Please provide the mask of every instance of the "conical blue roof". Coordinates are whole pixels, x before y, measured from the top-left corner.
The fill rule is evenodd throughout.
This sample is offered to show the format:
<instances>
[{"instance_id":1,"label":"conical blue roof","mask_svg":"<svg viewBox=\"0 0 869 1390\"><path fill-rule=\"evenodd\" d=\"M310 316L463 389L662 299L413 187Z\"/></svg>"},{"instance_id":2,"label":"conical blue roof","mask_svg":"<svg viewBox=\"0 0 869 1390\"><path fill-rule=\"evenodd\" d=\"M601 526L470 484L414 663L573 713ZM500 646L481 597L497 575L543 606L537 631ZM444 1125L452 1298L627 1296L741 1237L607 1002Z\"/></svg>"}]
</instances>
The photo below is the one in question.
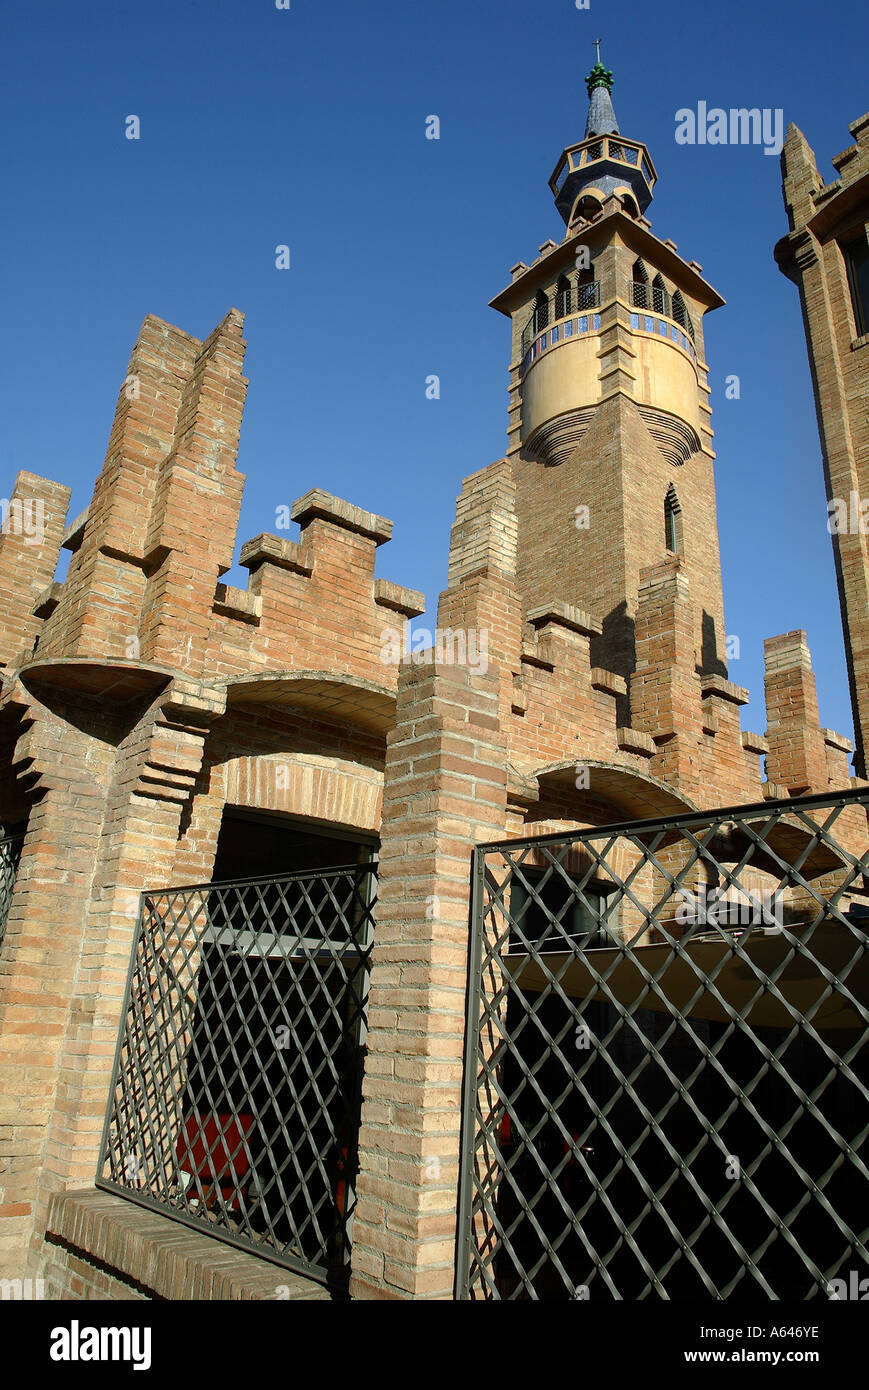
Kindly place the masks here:
<instances>
[{"instance_id":1,"label":"conical blue roof","mask_svg":"<svg viewBox=\"0 0 869 1390\"><path fill-rule=\"evenodd\" d=\"M594 136L613 133L618 134L619 130L610 94L613 82L612 72L607 70L598 60L586 79L589 102L589 110L584 139Z\"/></svg>"},{"instance_id":2,"label":"conical blue roof","mask_svg":"<svg viewBox=\"0 0 869 1390\"><path fill-rule=\"evenodd\" d=\"M584 138L612 133L620 133L609 90L603 85L593 87L590 98L588 116Z\"/></svg>"}]
</instances>

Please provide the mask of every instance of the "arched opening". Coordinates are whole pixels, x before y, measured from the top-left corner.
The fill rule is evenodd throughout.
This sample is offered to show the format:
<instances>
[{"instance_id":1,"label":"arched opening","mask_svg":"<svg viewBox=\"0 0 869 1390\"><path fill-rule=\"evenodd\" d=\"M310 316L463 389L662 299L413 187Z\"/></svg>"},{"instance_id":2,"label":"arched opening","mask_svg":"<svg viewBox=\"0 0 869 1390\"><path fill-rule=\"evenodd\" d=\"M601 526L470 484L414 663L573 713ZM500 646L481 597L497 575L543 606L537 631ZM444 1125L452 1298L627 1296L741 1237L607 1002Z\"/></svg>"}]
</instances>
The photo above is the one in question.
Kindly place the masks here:
<instances>
[{"instance_id":1,"label":"arched opening","mask_svg":"<svg viewBox=\"0 0 869 1390\"><path fill-rule=\"evenodd\" d=\"M547 326L549 322L549 302L548 298L542 291L538 291L535 297L534 305L533 330L535 334Z\"/></svg>"},{"instance_id":2,"label":"arched opening","mask_svg":"<svg viewBox=\"0 0 869 1390\"><path fill-rule=\"evenodd\" d=\"M602 208L602 201L592 194L585 194L580 197L574 207L571 219L571 223L583 220L589 221L600 215Z\"/></svg>"},{"instance_id":3,"label":"arched opening","mask_svg":"<svg viewBox=\"0 0 869 1390\"><path fill-rule=\"evenodd\" d=\"M626 192L620 195L623 208L628 215L633 218L638 218L640 215L640 210L636 200L632 194Z\"/></svg>"},{"instance_id":4,"label":"arched opening","mask_svg":"<svg viewBox=\"0 0 869 1390\"><path fill-rule=\"evenodd\" d=\"M670 553L682 553L682 510L676 492L675 487L671 484L665 497L664 506L664 529L666 550Z\"/></svg>"},{"instance_id":5,"label":"arched opening","mask_svg":"<svg viewBox=\"0 0 869 1390\"><path fill-rule=\"evenodd\" d=\"M856 336L861 336L869 332L869 243L865 232L840 246L845 262L853 312Z\"/></svg>"},{"instance_id":6,"label":"arched opening","mask_svg":"<svg viewBox=\"0 0 869 1390\"><path fill-rule=\"evenodd\" d=\"M579 271L576 278L576 310L583 311L595 307L599 304L599 285L596 277L594 263L590 261L587 267Z\"/></svg>"},{"instance_id":7,"label":"arched opening","mask_svg":"<svg viewBox=\"0 0 869 1390\"><path fill-rule=\"evenodd\" d=\"M657 273L652 283L652 307L655 312L669 316L671 312L671 299L660 273Z\"/></svg>"},{"instance_id":8,"label":"arched opening","mask_svg":"<svg viewBox=\"0 0 869 1390\"><path fill-rule=\"evenodd\" d=\"M648 309L652 306L649 289L649 279L647 270L641 258L636 258L632 268L631 301L634 307Z\"/></svg>"},{"instance_id":9,"label":"arched opening","mask_svg":"<svg viewBox=\"0 0 869 1390\"><path fill-rule=\"evenodd\" d=\"M559 319L565 317L572 312L572 289L570 281L565 274L560 274L557 284L555 302L555 316Z\"/></svg>"},{"instance_id":10,"label":"arched opening","mask_svg":"<svg viewBox=\"0 0 869 1390\"><path fill-rule=\"evenodd\" d=\"M692 321L680 291L677 290L673 296L672 307L672 316L675 320L694 341L694 330Z\"/></svg>"}]
</instances>

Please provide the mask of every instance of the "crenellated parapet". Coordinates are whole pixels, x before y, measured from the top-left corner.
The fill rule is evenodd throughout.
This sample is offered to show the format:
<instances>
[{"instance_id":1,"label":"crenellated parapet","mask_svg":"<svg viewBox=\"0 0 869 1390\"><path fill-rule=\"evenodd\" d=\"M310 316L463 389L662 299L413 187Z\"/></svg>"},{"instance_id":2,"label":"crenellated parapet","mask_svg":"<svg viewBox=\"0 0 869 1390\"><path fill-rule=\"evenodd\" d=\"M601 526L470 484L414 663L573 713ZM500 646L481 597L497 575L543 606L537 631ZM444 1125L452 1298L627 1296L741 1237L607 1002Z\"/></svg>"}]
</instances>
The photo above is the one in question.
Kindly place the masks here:
<instances>
[{"instance_id":1,"label":"crenellated parapet","mask_svg":"<svg viewBox=\"0 0 869 1390\"><path fill-rule=\"evenodd\" d=\"M686 557L677 553L639 569L637 603L632 619L633 668L626 674L607 663L603 619L564 598L564 573L555 566L530 588L516 559L516 490L505 460L466 479L457 506L450 561L450 586L440 598L439 624L463 624L500 667L500 710L520 805L539 819L537 770L576 766L570 789L561 775L559 797L572 794L576 815L587 809L605 765L607 778L621 765L625 776L671 787L687 805L706 806L755 802L772 786L781 794L849 785L849 741L820 727L804 633L775 638L767 642L769 731L761 735L741 730L740 710L749 702L749 692L729 678L723 651L707 642L708 612L694 592ZM546 773L551 800L556 791L552 771Z\"/></svg>"},{"instance_id":2,"label":"crenellated parapet","mask_svg":"<svg viewBox=\"0 0 869 1390\"><path fill-rule=\"evenodd\" d=\"M63 532L69 489L27 473L19 477L0 539L0 574L6 578L8 598L0 623L0 659L10 671L38 663L70 664L68 683L75 690L82 662L103 665L100 693L110 692L117 672L156 669L169 677L223 684L256 671L314 670L395 686L398 655L391 648L404 644L409 618L424 610L424 596L374 575L376 550L392 536L392 522L315 488L293 506L290 519L299 525L299 540L264 534L242 545L240 562L250 573L245 589L221 580L232 564L244 480L235 465L246 388L242 315L233 309L203 343L150 315L142 325L120 393L105 462L88 509ZM73 552L65 583L53 579L61 545ZM56 669L52 682L62 686L64 677Z\"/></svg>"}]
</instances>

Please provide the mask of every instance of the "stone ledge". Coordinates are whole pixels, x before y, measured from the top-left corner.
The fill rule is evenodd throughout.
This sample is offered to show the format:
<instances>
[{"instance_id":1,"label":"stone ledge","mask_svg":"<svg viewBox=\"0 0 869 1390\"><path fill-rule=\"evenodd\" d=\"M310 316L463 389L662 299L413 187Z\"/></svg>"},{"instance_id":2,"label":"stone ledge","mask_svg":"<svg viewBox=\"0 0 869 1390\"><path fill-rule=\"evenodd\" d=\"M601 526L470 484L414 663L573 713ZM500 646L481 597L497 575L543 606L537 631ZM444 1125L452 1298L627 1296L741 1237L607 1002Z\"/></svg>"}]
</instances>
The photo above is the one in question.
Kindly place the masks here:
<instances>
[{"instance_id":1,"label":"stone ledge","mask_svg":"<svg viewBox=\"0 0 869 1390\"><path fill-rule=\"evenodd\" d=\"M762 784L762 796L764 800L787 800L791 794L790 790L786 785L773 782L769 780Z\"/></svg>"},{"instance_id":2,"label":"stone ledge","mask_svg":"<svg viewBox=\"0 0 869 1390\"><path fill-rule=\"evenodd\" d=\"M258 624L262 614L262 597L241 589L218 582L216 586L215 596L213 606L214 610L230 618L249 623Z\"/></svg>"},{"instance_id":3,"label":"stone ledge","mask_svg":"<svg viewBox=\"0 0 869 1390\"><path fill-rule=\"evenodd\" d=\"M617 732L617 745L623 751L637 754L642 756L651 757L655 755L657 751L656 743L651 736L643 732L627 727L618 727Z\"/></svg>"},{"instance_id":4,"label":"stone ledge","mask_svg":"<svg viewBox=\"0 0 869 1390\"><path fill-rule=\"evenodd\" d=\"M65 529L61 544L62 548L75 552L80 548L89 514L89 507L86 507Z\"/></svg>"},{"instance_id":5,"label":"stone ledge","mask_svg":"<svg viewBox=\"0 0 869 1390\"><path fill-rule=\"evenodd\" d=\"M419 616L425 611L426 603L425 595L419 591L416 591L383 579L374 579L374 600L377 605L393 610L407 617Z\"/></svg>"},{"instance_id":6,"label":"stone ledge","mask_svg":"<svg viewBox=\"0 0 869 1390\"><path fill-rule=\"evenodd\" d=\"M39 596L32 610L34 616L44 619L48 618L56 609L64 592L64 583L57 581L53 581Z\"/></svg>"},{"instance_id":7,"label":"stone ledge","mask_svg":"<svg viewBox=\"0 0 869 1390\"><path fill-rule=\"evenodd\" d=\"M718 674L711 673L701 676L700 681L703 697L714 696L738 705L744 705L749 703L749 692L744 688L738 686Z\"/></svg>"},{"instance_id":8,"label":"stone ledge","mask_svg":"<svg viewBox=\"0 0 869 1390\"><path fill-rule=\"evenodd\" d=\"M522 641L520 656L520 663L534 666L544 670L554 671L554 663L549 653L540 649L535 642Z\"/></svg>"},{"instance_id":9,"label":"stone ledge","mask_svg":"<svg viewBox=\"0 0 869 1390\"><path fill-rule=\"evenodd\" d=\"M520 715L525 715L528 707L528 699L527 694L515 676L514 679L511 694L511 712Z\"/></svg>"},{"instance_id":10,"label":"stone ledge","mask_svg":"<svg viewBox=\"0 0 869 1390\"><path fill-rule=\"evenodd\" d=\"M701 703L701 728L704 733L713 736L717 734L719 728L717 712L715 708L714 703L711 699L703 699Z\"/></svg>"},{"instance_id":11,"label":"stone ledge","mask_svg":"<svg viewBox=\"0 0 869 1390\"><path fill-rule=\"evenodd\" d=\"M265 563L307 576L313 572L313 556L309 548L289 539L283 539L270 533L263 533L243 543L239 558L239 564L253 573Z\"/></svg>"},{"instance_id":12,"label":"stone ledge","mask_svg":"<svg viewBox=\"0 0 869 1390\"><path fill-rule=\"evenodd\" d=\"M527 621L537 628L546 625L560 626L589 637L601 635L603 630L601 623L586 612L561 600L545 603L530 610L527 615Z\"/></svg>"},{"instance_id":13,"label":"stone ledge","mask_svg":"<svg viewBox=\"0 0 869 1390\"><path fill-rule=\"evenodd\" d=\"M822 728L820 731L826 745L839 751L847 753L852 753L854 749L854 744L849 738L828 728Z\"/></svg>"},{"instance_id":14,"label":"stone ledge","mask_svg":"<svg viewBox=\"0 0 869 1390\"><path fill-rule=\"evenodd\" d=\"M51 1200L47 1225L45 1258L51 1260L51 1247L59 1245L114 1276L148 1298L197 1301L230 1300L276 1300L278 1289L289 1290L289 1301L332 1301L330 1290L308 1278L226 1244L115 1195L95 1190L55 1193Z\"/></svg>"},{"instance_id":15,"label":"stone ledge","mask_svg":"<svg viewBox=\"0 0 869 1390\"><path fill-rule=\"evenodd\" d=\"M303 526L312 519L319 518L373 540L379 545L391 539L394 524L385 518L335 497L321 489L314 488L294 503L291 510L291 519Z\"/></svg>"},{"instance_id":16,"label":"stone ledge","mask_svg":"<svg viewBox=\"0 0 869 1390\"><path fill-rule=\"evenodd\" d=\"M225 687L178 675L173 681L167 692L161 708L162 715L174 722L180 717L189 716L194 723L200 723L203 718L207 719L224 714L226 707L226 691Z\"/></svg>"},{"instance_id":17,"label":"stone ledge","mask_svg":"<svg viewBox=\"0 0 869 1390\"><path fill-rule=\"evenodd\" d=\"M849 133L860 143L860 137L865 132L869 135L869 112L866 112L848 126Z\"/></svg>"},{"instance_id":18,"label":"stone ledge","mask_svg":"<svg viewBox=\"0 0 869 1390\"><path fill-rule=\"evenodd\" d=\"M742 746L745 751L761 755L767 755L769 752L769 744L767 738L761 735L744 730L741 734L741 740Z\"/></svg>"},{"instance_id":19,"label":"stone ledge","mask_svg":"<svg viewBox=\"0 0 869 1390\"><path fill-rule=\"evenodd\" d=\"M591 684L593 688L615 697L627 695L627 682L625 678L613 672L600 668L592 668L590 675Z\"/></svg>"}]
</instances>

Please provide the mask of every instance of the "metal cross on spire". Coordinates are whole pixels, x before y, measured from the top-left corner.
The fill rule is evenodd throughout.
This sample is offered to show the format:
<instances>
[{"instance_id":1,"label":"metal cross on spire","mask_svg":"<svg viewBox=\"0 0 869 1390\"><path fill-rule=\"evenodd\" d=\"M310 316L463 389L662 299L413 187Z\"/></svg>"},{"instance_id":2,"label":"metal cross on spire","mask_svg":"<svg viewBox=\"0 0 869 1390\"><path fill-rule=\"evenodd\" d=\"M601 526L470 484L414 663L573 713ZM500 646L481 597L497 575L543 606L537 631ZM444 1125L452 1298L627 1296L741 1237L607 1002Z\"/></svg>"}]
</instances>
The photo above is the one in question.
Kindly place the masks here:
<instances>
[{"instance_id":1,"label":"metal cross on spire","mask_svg":"<svg viewBox=\"0 0 869 1390\"><path fill-rule=\"evenodd\" d=\"M600 61L600 45L603 40L599 38L593 41L596 47L596 61L599 65Z\"/></svg>"}]
</instances>

